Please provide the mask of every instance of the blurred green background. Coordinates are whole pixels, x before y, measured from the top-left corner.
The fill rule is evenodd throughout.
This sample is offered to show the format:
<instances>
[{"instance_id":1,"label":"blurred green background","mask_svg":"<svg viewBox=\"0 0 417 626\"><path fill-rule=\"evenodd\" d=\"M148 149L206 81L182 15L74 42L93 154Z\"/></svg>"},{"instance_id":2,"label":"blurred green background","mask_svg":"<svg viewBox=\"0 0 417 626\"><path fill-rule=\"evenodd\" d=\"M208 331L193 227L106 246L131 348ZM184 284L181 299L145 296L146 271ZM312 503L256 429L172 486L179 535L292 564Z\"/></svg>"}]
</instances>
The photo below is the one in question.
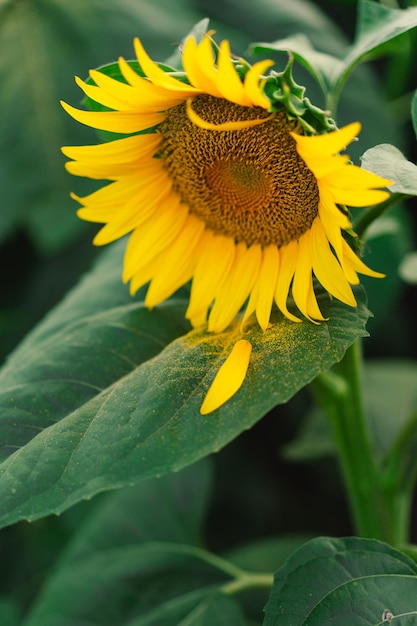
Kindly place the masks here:
<instances>
[{"instance_id":1,"label":"blurred green background","mask_svg":"<svg viewBox=\"0 0 417 626\"><path fill-rule=\"evenodd\" d=\"M133 54L132 38L139 36L153 59L162 61L170 56L186 33L200 20L207 16L219 39L229 38L234 53L244 55L252 41L271 41L300 32L306 34L317 49L340 56L354 35L357 5L354 0L258 0L249 3L239 0L35 0L0 0L0 362L89 268L99 251L90 244L96 228L76 218L76 204L68 197L71 189L82 195L94 188L89 182L71 177L64 169L65 160L58 149L63 145L91 143L98 141L93 131L69 119L58 103L62 99L78 107L82 94L73 81L74 74L85 78L89 69ZM215 484L206 532L209 545L214 551L277 533L346 534L352 532L343 493L333 458L327 454L314 462L296 462L287 449L309 407L308 392L301 393L288 404L269 414L253 429L215 456ZM417 157L415 137L410 120L410 98L417 86L415 73L416 35L414 31L400 38L385 57L356 69L342 93L337 120L339 125L358 119L363 126L361 137L349 152L356 163L366 149L380 143L394 143L415 163ZM405 255L416 247L416 204L412 202L382 219L370 238L366 261L374 268L387 273L385 281L366 281L370 307L375 316L368 326L372 336L365 342L366 356L417 359L416 286L402 281L397 271ZM95 502L79 505L59 518L49 518L33 524L23 523L0 532L0 561L4 566L0 578L0 609L13 625L30 601L59 552ZM297 66L295 76L315 104L322 105L321 93L306 72ZM277 69L285 67L286 57L276 54ZM407 5L386 2L390 7Z\"/></svg>"}]
</instances>

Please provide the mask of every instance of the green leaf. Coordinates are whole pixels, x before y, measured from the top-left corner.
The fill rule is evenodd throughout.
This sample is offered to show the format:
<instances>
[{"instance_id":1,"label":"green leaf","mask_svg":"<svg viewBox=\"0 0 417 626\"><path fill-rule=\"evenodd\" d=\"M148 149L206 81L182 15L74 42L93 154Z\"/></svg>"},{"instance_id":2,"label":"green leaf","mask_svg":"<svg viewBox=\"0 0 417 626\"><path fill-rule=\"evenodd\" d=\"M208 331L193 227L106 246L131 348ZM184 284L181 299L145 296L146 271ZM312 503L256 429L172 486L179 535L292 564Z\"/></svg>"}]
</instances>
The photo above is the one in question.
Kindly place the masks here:
<instances>
[{"instance_id":1,"label":"green leaf","mask_svg":"<svg viewBox=\"0 0 417 626\"><path fill-rule=\"evenodd\" d=\"M411 7L404 9L391 8L373 0L359 0L357 22L354 42L348 54L345 58L345 65L355 64L365 56L371 52L373 57L377 51L387 43L414 28L417 24L417 12Z\"/></svg>"},{"instance_id":2,"label":"green leaf","mask_svg":"<svg viewBox=\"0 0 417 626\"><path fill-rule=\"evenodd\" d=\"M78 531L26 617L25 626L79 626L90 621L105 626L162 626L226 624L240 626L245 624L241 610L235 602L216 591L231 576L223 571L222 567L225 562L194 545L199 539L210 486L210 469L207 463L200 463L179 473L143 482L137 486L109 494Z\"/></svg>"},{"instance_id":3,"label":"green leaf","mask_svg":"<svg viewBox=\"0 0 417 626\"><path fill-rule=\"evenodd\" d=\"M292 54L297 61L314 77L321 88L324 94L332 92L332 75L337 69L342 67L342 62L336 56L315 50L311 44L307 36L303 34L297 34L271 43L256 43L251 46L252 52L256 54L272 51L285 52Z\"/></svg>"},{"instance_id":4,"label":"green leaf","mask_svg":"<svg viewBox=\"0 0 417 626\"><path fill-rule=\"evenodd\" d=\"M298 550L275 575L275 582L265 612L264 626L322 626L326 624L354 624L358 626L376 626L381 624L388 610L393 616L392 623L401 626L417 623L417 565L404 554L379 541L351 537L343 539L320 538L314 539Z\"/></svg>"},{"instance_id":5,"label":"green leaf","mask_svg":"<svg viewBox=\"0 0 417 626\"><path fill-rule=\"evenodd\" d=\"M335 95L337 96L348 76L357 64L363 60L371 53L376 54L383 45L417 26L417 7L411 7L403 10L397 9L390 9L378 3L368 0L361 0L358 24L355 40L344 52L340 57L317 51L311 45L307 38L301 35L296 35L290 38L276 41L272 43L257 43L252 46L253 52L280 51L291 51L299 62L314 76L327 98L328 102L332 102Z\"/></svg>"},{"instance_id":6,"label":"green leaf","mask_svg":"<svg viewBox=\"0 0 417 626\"><path fill-rule=\"evenodd\" d=\"M140 297L131 300L126 287L118 284L121 246L115 246L109 253L109 261L103 261L12 356L0 376L0 437L4 462L0 466L0 524L5 525L23 518L34 519L52 512L58 513L83 498L88 498L101 491L177 470L219 449L255 423L271 408L288 400L300 389L342 357L346 349L357 337L366 335L365 324L368 316L363 290L357 289L358 308L351 308L320 294L324 314L331 319L319 326L308 322L296 324L277 314L275 324L265 333L254 323L249 335L253 351L246 382L238 393L215 413L201 417L199 407L219 367L241 335L238 323L228 331L216 335L196 330L184 335L189 327L183 318L189 296L184 290L151 312L146 310Z\"/></svg>"},{"instance_id":7,"label":"green leaf","mask_svg":"<svg viewBox=\"0 0 417 626\"><path fill-rule=\"evenodd\" d=\"M334 75L333 83L334 89L339 90L355 66L362 61L371 53L375 56L386 43L411 30L417 26L417 7L410 7L406 9L392 9L371 0L362 0L359 6L358 22L356 35L354 41L343 58L343 69Z\"/></svg>"},{"instance_id":8,"label":"green leaf","mask_svg":"<svg viewBox=\"0 0 417 626\"><path fill-rule=\"evenodd\" d=\"M388 188L394 193L402 193L410 195L417 195L417 166L413 163L407 160L400 150L389 144L381 144L366 151L361 158L361 164L364 169L372 172L386 178L391 179L394 183Z\"/></svg>"}]
</instances>

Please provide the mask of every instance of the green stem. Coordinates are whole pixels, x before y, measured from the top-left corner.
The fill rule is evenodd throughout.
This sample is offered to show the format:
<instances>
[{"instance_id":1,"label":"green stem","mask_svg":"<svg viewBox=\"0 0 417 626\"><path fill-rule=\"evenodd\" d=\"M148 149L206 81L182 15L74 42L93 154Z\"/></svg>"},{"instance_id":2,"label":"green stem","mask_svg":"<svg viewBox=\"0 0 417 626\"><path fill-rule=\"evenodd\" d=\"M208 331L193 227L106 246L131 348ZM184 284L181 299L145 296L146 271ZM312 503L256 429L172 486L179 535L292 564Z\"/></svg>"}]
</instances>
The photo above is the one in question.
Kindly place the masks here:
<instances>
[{"instance_id":1,"label":"green stem","mask_svg":"<svg viewBox=\"0 0 417 626\"><path fill-rule=\"evenodd\" d=\"M250 589L262 588L269 589L273 586L273 574L254 573L246 572L244 574L234 580L224 584L221 588L221 591L226 594L231 595Z\"/></svg>"},{"instance_id":2,"label":"green stem","mask_svg":"<svg viewBox=\"0 0 417 626\"><path fill-rule=\"evenodd\" d=\"M221 592L231 595L249 589L263 588L270 589L273 584L273 573L262 573L246 571L221 557L202 548L196 546L192 546L167 542L151 542L147 545L155 550L159 550L165 553L171 553L184 555L199 559L209 564L233 579L223 584L220 588Z\"/></svg>"},{"instance_id":3,"label":"green stem","mask_svg":"<svg viewBox=\"0 0 417 626\"><path fill-rule=\"evenodd\" d=\"M215 554L197 546L191 546L186 544L182 544L167 542L149 542L148 546L153 548L155 551L159 550L165 553L181 554L202 560L232 578L237 579L245 576L247 572L229 561Z\"/></svg>"},{"instance_id":4,"label":"green stem","mask_svg":"<svg viewBox=\"0 0 417 626\"><path fill-rule=\"evenodd\" d=\"M339 458L345 482L353 518L357 533L362 536L375 538L394 543L395 538L390 512L379 484L378 473L367 427L363 405L361 386L361 345L358 339L348 350L340 364L336 368L336 372L320 376L313 384L313 389L318 400L328 415L339 454Z\"/></svg>"},{"instance_id":5,"label":"green stem","mask_svg":"<svg viewBox=\"0 0 417 626\"><path fill-rule=\"evenodd\" d=\"M353 223L353 229L358 236L358 237L362 237L369 226L378 218L394 205L411 196L402 193L393 193L384 202L370 207L362 212Z\"/></svg>"},{"instance_id":6,"label":"green stem","mask_svg":"<svg viewBox=\"0 0 417 626\"><path fill-rule=\"evenodd\" d=\"M399 547L404 544L409 540L409 530L411 515L411 507L413 495L413 492L410 493L388 494L388 504L393 526L393 544Z\"/></svg>"}]
</instances>

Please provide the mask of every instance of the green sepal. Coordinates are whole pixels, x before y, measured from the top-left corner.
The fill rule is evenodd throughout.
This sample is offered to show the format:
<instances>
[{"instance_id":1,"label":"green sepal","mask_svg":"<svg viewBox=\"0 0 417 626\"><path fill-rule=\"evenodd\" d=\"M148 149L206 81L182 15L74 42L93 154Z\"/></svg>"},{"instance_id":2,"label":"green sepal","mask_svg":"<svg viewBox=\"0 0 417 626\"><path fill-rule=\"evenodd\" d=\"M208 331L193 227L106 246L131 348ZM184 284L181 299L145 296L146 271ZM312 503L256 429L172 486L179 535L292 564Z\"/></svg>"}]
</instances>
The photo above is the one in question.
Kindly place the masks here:
<instances>
[{"instance_id":1,"label":"green sepal","mask_svg":"<svg viewBox=\"0 0 417 626\"><path fill-rule=\"evenodd\" d=\"M264 93L271 101L271 105L270 110L275 111L279 110L283 107L286 109L290 118L297 119L307 134L315 134L318 132L328 132L336 129L336 123L330 116L329 111L323 110L312 104L310 100L304 96L305 92L305 87L298 84L294 79L292 72L294 61L294 55L288 51L288 61L285 69L281 72L271 71L271 75L266 80L264 88Z\"/></svg>"}]
</instances>

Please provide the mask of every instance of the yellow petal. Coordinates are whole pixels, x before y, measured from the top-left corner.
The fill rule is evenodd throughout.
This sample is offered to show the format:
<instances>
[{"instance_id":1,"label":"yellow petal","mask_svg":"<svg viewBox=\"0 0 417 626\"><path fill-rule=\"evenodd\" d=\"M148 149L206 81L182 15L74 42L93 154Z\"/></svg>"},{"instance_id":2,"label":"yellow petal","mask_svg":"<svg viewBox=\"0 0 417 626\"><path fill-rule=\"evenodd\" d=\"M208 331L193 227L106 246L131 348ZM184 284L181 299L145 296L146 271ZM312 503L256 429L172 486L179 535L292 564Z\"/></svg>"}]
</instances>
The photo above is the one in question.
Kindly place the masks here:
<instances>
[{"instance_id":1,"label":"yellow petal","mask_svg":"<svg viewBox=\"0 0 417 626\"><path fill-rule=\"evenodd\" d=\"M210 38L205 38L206 43L203 49L203 41L198 47L194 37L189 37L186 41L184 47L182 61L184 69L191 84L203 92L216 97L221 97L221 94L216 85L215 78L214 61ZM205 59L207 59L208 68L205 67Z\"/></svg>"},{"instance_id":2,"label":"yellow petal","mask_svg":"<svg viewBox=\"0 0 417 626\"><path fill-rule=\"evenodd\" d=\"M207 93L216 97L223 97L217 85L218 71L215 62L211 38L207 35L198 46L196 53L196 59L199 65L199 72L204 78L204 84L207 88ZM204 93L206 89L203 89Z\"/></svg>"},{"instance_id":3,"label":"yellow petal","mask_svg":"<svg viewBox=\"0 0 417 626\"><path fill-rule=\"evenodd\" d=\"M332 173L344 168L346 166L351 167L353 166L348 165L349 161L349 155L326 156L322 158L322 155L317 155L314 157L309 155L306 161L310 170L313 172L316 179L320 179Z\"/></svg>"},{"instance_id":4,"label":"yellow petal","mask_svg":"<svg viewBox=\"0 0 417 626\"><path fill-rule=\"evenodd\" d=\"M161 141L161 134L152 134L138 135L104 143L95 145L75 146L65 146L61 148L62 153L71 159L86 163L95 164L98 162L108 164L116 164L134 162L141 160L146 156L150 157L154 155Z\"/></svg>"},{"instance_id":5,"label":"yellow petal","mask_svg":"<svg viewBox=\"0 0 417 626\"><path fill-rule=\"evenodd\" d=\"M292 286L292 293L294 301L298 308L305 317L309 319L307 307L308 296L310 287L312 267L311 262L310 239L310 233L308 230L300 239L298 246L298 251L297 260L295 265L293 285Z\"/></svg>"},{"instance_id":6,"label":"yellow petal","mask_svg":"<svg viewBox=\"0 0 417 626\"><path fill-rule=\"evenodd\" d=\"M327 187L332 194L336 203L356 207L364 207L378 204L387 199L390 195L389 193L381 190L376 190L370 189L366 190L344 189Z\"/></svg>"},{"instance_id":7,"label":"yellow petal","mask_svg":"<svg viewBox=\"0 0 417 626\"><path fill-rule=\"evenodd\" d=\"M136 228L147 220L155 215L159 210L159 205L168 197L171 192L171 180L157 177L151 184L137 191L137 195L128 202L123 207L106 226L102 228L93 240L93 244L99 246L104 245L122 237ZM154 190L156 186L158 190L156 194Z\"/></svg>"},{"instance_id":8,"label":"yellow petal","mask_svg":"<svg viewBox=\"0 0 417 626\"><path fill-rule=\"evenodd\" d=\"M260 87L260 76L270 67L275 63L270 60L264 60L253 65L246 74L244 80L244 89L248 98L249 98L253 105L259 106L265 109L269 109L271 102L263 93Z\"/></svg>"},{"instance_id":9,"label":"yellow petal","mask_svg":"<svg viewBox=\"0 0 417 626\"><path fill-rule=\"evenodd\" d=\"M136 176L144 181L152 179L163 172L159 159L147 158L143 158L135 162L125 163L109 163L103 162L99 159L92 161L91 158L88 162L76 161L70 161L65 164L67 171L74 175L87 177L98 180L103 179L115 181L124 177L129 177Z\"/></svg>"},{"instance_id":10,"label":"yellow petal","mask_svg":"<svg viewBox=\"0 0 417 626\"><path fill-rule=\"evenodd\" d=\"M241 339L235 344L230 354L220 368L217 373L205 397L199 412L203 415L213 412L230 399L241 387L245 379L249 364L252 347L249 341Z\"/></svg>"},{"instance_id":11,"label":"yellow petal","mask_svg":"<svg viewBox=\"0 0 417 626\"><path fill-rule=\"evenodd\" d=\"M95 83L109 96L121 101L125 110L141 110L146 111L165 110L179 103L183 100L183 96L177 96L173 97L171 92L159 89L152 84L148 79L137 76L139 80L137 86L132 86L113 79L99 71L91 70L90 74ZM162 94L157 92L162 90ZM120 107L111 107L118 109Z\"/></svg>"},{"instance_id":12,"label":"yellow petal","mask_svg":"<svg viewBox=\"0 0 417 626\"><path fill-rule=\"evenodd\" d=\"M332 194L327 190L320 187L319 217L328 240L334 248L336 255L339 259L343 256L342 247L342 238L341 229L347 229L351 228L351 224L348 218L335 204Z\"/></svg>"},{"instance_id":13,"label":"yellow petal","mask_svg":"<svg viewBox=\"0 0 417 626\"><path fill-rule=\"evenodd\" d=\"M134 274L131 279L129 287L129 291L132 296L143 286L150 282L158 272L160 267L163 267L164 259L164 252L162 252L154 258L149 263L144 266L141 266L139 271Z\"/></svg>"},{"instance_id":14,"label":"yellow petal","mask_svg":"<svg viewBox=\"0 0 417 626\"><path fill-rule=\"evenodd\" d=\"M134 108L139 104L143 103L143 97L138 90L134 88L130 85L115 79L97 70L90 70L89 74L95 85L108 95L122 102L127 110Z\"/></svg>"},{"instance_id":15,"label":"yellow petal","mask_svg":"<svg viewBox=\"0 0 417 626\"><path fill-rule=\"evenodd\" d=\"M349 306L356 307L356 301L346 276L331 250L319 218L316 218L311 228L311 250L313 270L316 277L323 287L331 294Z\"/></svg>"},{"instance_id":16,"label":"yellow petal","mask_svg":"<svg viewBox=\"0 0 417 626\"><path fill-rule=\"evenodd\" d=\"M232 121L215 124L204 120L192 109L192 98L186 100L186 109L188 117L193 124L205 130L220 131L229 131L238 130L259 125L264 123L275 117L275 113L271 113L268 117L250 120Z\"/></svg>"},{"instance_id":17,"label":"yellow petal","mask_svg":"<svg viewBox=\"0 0 417 626\"><path fill-rule=\"evenodd\" d=\"M200 257L194 273L191 289L189 305L186 314L187 319L189 319L194 326L200 325L193 320L201 321L202 315L206 316L208 309L214 298L216 292L223 281L227 280L228 275L233 263L235 255L235 242L229 237L214 235L211 231L207 231L204 240L204 246L200 251Z\"/></svg>"},{"instance_id":18,"label":"yellow petal","mask_svg":"<svg viewBox=\"0 0 417 626\"><path fill-rule=\"evenodd\" d=\"M309 288L307 299L307 308L308 314L314 323L317 321L324 321L329 318L324 318L319 308L314 290L313 281L311 278Z\"/></svg>"},{"instance_id":19,"label":"yellow petal","mask_svg":"<svg viewBox=\"0 0 417 626\"><path fill-rule=\"evenodd\" d=\"M205 226L203 222L190 214L180 235L164 253L164 264L155 275L149 287L145 300L145 306L152 308L170 296L178 289L192 278L198 258L198 250Z\"/></svg>"},{"instance_id":20,"label":"yellow petal","mask_svg":"<svg viewBox=\"0 0 417 626\"><path fill-rule=\"evenodd\" d=\"M100 210L101 208L105 209L113 205L125 203L133 196L137 189L140 189L143 184L135 175L130 177L125 177L117 181L111 183L86 196L81 197L73 193L70 195L81 204L88 208Z\"/></svg>"},{"instance_id":21,"label":"yellow petal","mask_svg":"<svg viewBox=\"0 0 417 626\"><path fill-rule=\"evenodd\" d=\"M155 195L154 189L158 186L158 191L170 189L171 182L163 170L155 173L153 177L148 177L139 178L135 176L126 177L110 184L83 198L79 197L75 194L70 195L84 206L78 210L78 216L89 221L106 223L114 219L118 220L123 216L129 214L133 220L142 220L147 210L147 202L153 203Z\"/></svg>"},{"instance_id":22,"label":"yellow petal","mask_svg":"<svg viewBox=\"0 0 417 626\"><path fill-rule=\"evenodd\" d=\"M351 266L356 272L373 277L378 278L382 278L386 275L375 271L366 266L362 261L354 252L345 240L343 240L343 250L344 256L343 265L347 260Z\"/></svg>"},{"instance_id":23,"label":"yellow petal","mask_svg":"<svg viewBox=\"0 0 417 626\"><path fill-rule=\"evenodd\" d=\"M136 104L138 109L153 111L156 109L159 111L166 110L182 102L188 96L173 92L163 87L152 84L149 79L143 77L137 74L133 69L123 58L119 58L118 63L123 76L128 83L137 89L143 103L143 105Z\"/></svg>"},{"instance_id":24,"label":"yellow petal","mask_svg":"<svg viewBox=\"0 0 417 626\"><path fill-rule=\"evenodd\" d=\"M260 245L253 245L248 249L244 243L240 243L236 245L234 261L227 278L215 294L215 301L209 316L208 323L208 329L212 332L220 332L227 327L238 313L251 291L257 278L259 271L261 259L261 249Z\"/></svg>"},{"instance_id":25,"label":"yellow petal","mask_svg":"<svg viewBox=\"0 0 417 626\"><path fill-rule=\"evenodd\" d=\"M386 179L365 170L357 166L350 164L352 165L345 165L339 169L322 178L321 182L330 187L353 190L367 190L377 188L382 188L390 186L393 182L392 180Z\"/></svg>"},{"instance_id":26,"label":"yellow petal","mask_svg":"<svg viewBox=\"0 0 417 626\"><path fill-rule=\"evenodd\" d=\"M119 212L123 210L124 206L123 204L116 204L98 209L97 208L85 207L78 209L77 214L79 218L85 221L96 223L105 224L109 222L117 216Z\"/></svg>"},{"instance_id":27,"label":"yellow petal","mask_svg":"<svg viewBox=\"0 0 417 626\"><path fill-rule=\"evenodd\" d=\"M119 111L130 110L133 108L128 103L121 98L110 94L98 86L82 81L79 77L75 77L75 81L77 85L84 93L88 97L104 106Z\"/></svg>"},{"instance_id":28,"label":"yellow petal","mask_svg":"<svg viewBox=\"0 0 417 626\"><path fill-rule=\"evenodd\" d=\"M344 149L360 132L361 126L358 122L354 122L338 130L319 135L309 136L301 135L294 133L290 133L296 141L298 151L303 158L304 152L308 157L309 153L316 157L318 153L323 156L335 155Z\"/></svg>"},{"instance_id":29,"label":"yellow petal","mask_svg":"<svg viewBox=\"0 0 417 626\"><path fill-rule=\"evenodd\" d=\"M159 124L165 119L165 115L160 113L139 113L135 111L123 111L97 112L80 110L61 101L61 104L68 114L81 123L94 128L112 132L129 134L150 128Z\"/></svg>"},{"instance_id":30,"label":"yellow petal","mask_svg":"<svg viewBox=\"0 0 417 626\"><path fill-rule=\"evenodd\" d=\"M252 103L246 93L241 80L237 73L231 58L229 42L225 40L221 42L219 51L218 64L218 70L217 85L224 98L239 105L246 106L252 106Z\"/></svg>"},{"instance_id":31,"label":"yellow petal","mask_svg":"<svg viewBox=\"0 0 417 626\"><path fill-rule=\"evenodd\" d=\"M301 322L301 320L288 311L287 304L291 282L293 278L298 254L298 241L293 241L279 249L279 268L275 293L275 302L282 313L289 319L295 322Z\"/></svg>"},{"instance_id":32,"label":"yellow petal","mask_svg":"<svg viewBox=\"0 0 417 626\"><path fill-rule=\"evenodd\" d=\"M308 320L314 323L325 320L319 308L313 287L312 262L312 230L310 229L299 239L299 251L296 264L292 289L292 293L295 303L299 309Z\"/></svg>"},{"instance_id":33,"label":"yellow petal","mask_svg":"<svg viewBox=\"0 0 417 626\"><path fill-rule=\"evenodd\" d=\"M156 64L150 58L144 49L139 39L135 38L134 43L135 51L140 65L145 74L155 85L163 87L171 91L175 91L188 96L195 95L201 91L194 87L186 84L169 75Z\"/></svg>"},{"instance_id":34,"label":"yellow petal","mask_svg":"<svg viewBox=\"0 0 417 626\"><path fill-rule=\"evenodd\" d=\"M259 325L265 331L269 324L276 285L279 265L279 253L276 245L271 245L263 249L262 254L262 260L259 275L249 301L243 320L246 321L253 311L256 311L256 315Z\"/></svg>"},{"instance_id":35,"label":"yellow petal","mask_svg":"<svg viewBox=\"0 0 417 626\"><path fill-rule=\"evenodd\" d=\"M138 272L172 244L180 236L188 214L187 208L180 204L179 198L173 198L169 197L164 204L158 207L158 212L144 223L131 234L126 249L124 260L123 281L127 282L132 276Z\"/></svg>"}]
</instances>

